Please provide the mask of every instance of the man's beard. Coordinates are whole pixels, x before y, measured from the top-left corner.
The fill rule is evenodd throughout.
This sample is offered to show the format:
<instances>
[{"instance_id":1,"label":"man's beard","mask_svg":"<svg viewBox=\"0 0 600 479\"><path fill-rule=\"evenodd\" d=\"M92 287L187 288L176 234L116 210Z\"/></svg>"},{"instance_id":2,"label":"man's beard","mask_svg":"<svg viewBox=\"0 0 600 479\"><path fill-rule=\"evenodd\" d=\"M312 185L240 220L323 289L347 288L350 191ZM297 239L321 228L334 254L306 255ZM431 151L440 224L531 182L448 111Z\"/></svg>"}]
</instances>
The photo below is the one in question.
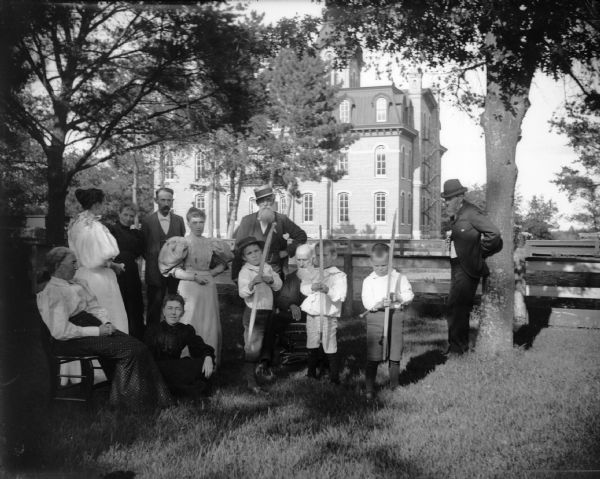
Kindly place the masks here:
<instances>
[{"instance_id":1,"label":"man's beard","mask_svg":"<svg viewBox=\"0 0 600 479\"><path fill-rule=\"evenodd\" d=\"M260 209L258 213L258 220L265 223L270 224L275 220L275 214L274 212L271 208L267 207L266 208Z\"/></svg>"},{"instance_id":2,"label":"man's beard","mask_svg":"<svg viewBox=\"0 0 600 479\"><path fill-rule=\"evenodd\" d=\"M164 206L160 208L160 211L163 216L167 216L170 211L171 208L168 206Z\"/></svg>"},{"instance_id":3,"label":"man's beard","mask_svg":"<svg viewBox=\"0 0 600 479\"><path fill-rule=\"evenodd\" d=\"M296 273L301 282L313 282L315 278L317 272L313 265L309 265L305 268L298 268Z\"/></svg>"}]
</instances>

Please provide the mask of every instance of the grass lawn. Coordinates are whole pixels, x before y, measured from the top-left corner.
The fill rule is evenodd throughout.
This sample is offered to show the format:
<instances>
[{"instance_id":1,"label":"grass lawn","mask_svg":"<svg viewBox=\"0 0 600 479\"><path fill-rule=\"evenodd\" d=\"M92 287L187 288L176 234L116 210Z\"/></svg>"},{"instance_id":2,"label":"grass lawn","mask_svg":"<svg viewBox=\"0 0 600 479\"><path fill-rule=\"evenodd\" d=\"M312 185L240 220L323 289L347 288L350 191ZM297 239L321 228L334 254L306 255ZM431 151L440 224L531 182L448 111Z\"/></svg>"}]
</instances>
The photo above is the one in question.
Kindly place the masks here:
<instances>
[{"instance_id":1,"label":"grass lawn","mask_svg":"<svg viewBox=\"0 0 600 479\"><path fill-rule=\"evenodd\" d=\"M15 477L48 477L48 473L61 473L53 477L134 477L114 471L133 471L136 477L167 478L200 477L214 478L305 477L365 478L370 477L564 477L565 470L600 470L600 330L543 329L529 350L516 349L512 355L485 360L474 355L452 359L429 372L438 361L445 342L445 321L433 318L413 318L408 324L402 389L393 393L382 389L375 404L366 404L363 397L364 323L356 319L345 321L339 332L340 348L346 360L342 387L306 379L303 371L280 371L268 397L254 397L241 387L241 328L238 317L224 312L225 360L216 393L201 403L187 403L153 414L123 414L98 407L91 411L72 405L56 404L42 440L45 445L39 459L45 473L23 473ZM377 382L383 387L388 373L381 366Z\"/></svg>"}]
</instances>

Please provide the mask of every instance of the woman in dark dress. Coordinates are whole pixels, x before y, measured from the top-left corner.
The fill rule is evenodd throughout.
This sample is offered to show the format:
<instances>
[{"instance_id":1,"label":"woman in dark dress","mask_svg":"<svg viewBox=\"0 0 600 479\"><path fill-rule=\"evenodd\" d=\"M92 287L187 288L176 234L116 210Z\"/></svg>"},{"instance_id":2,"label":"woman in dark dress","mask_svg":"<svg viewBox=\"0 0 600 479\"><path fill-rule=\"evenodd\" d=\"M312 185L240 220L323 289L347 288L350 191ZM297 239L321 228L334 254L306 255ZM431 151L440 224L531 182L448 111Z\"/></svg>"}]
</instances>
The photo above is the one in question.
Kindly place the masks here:
<instances>
[{"instance_id":1,"label":"woman in dark dress","mask_svg":"<svg viewBox=\"0 0 600 479\"><path fill-rule=\"evenodd\" d=\"M144 249L143 238L140 230L131 228L134 222L136 210L132 204L123 204L120 209L117 223L109 227L111 234L116 238L120 254L115 258L115 262L124 264L126 269L117 276L119 286L127 315L130 335L138 339L143 340L144 327L142 287L136 259L142 255Z\"/></svg>"},{"instance_id":2,"label":"woman in dark dress","mask_svg":"<svg viewBox=\"0 0 600 479\"><path fill-rule=\"evenodd\" d=\"M160 323L149 326L145 334L145 342L151 352L166 383L174 395L197 397L209 391L209 380L214 370L215 358L214 349L205 343L203 339L197 335L193 326L179 323L184 311L184 299L178 294L166 294L163 304L163 317ZM183 349L188 348L190 357L181 357Z\"/></svg>"}]
</instances>

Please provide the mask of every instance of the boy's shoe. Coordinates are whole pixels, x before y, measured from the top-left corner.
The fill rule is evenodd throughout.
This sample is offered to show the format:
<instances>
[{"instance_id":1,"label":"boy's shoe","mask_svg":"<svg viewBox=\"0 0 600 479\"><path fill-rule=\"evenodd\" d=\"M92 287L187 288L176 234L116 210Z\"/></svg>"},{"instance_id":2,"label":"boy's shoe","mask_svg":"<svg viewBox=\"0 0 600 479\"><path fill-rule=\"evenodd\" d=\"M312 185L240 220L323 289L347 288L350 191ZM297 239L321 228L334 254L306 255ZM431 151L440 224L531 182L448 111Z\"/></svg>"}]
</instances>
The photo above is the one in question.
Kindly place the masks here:
<instances>
[{"instance_id":1,"label":"boy's shoe","mask_svg":"<svg viewBox=\"0 0 600 479\"><path fill-rule=\"evenodd\" d=\"M267 381L273 381L275 378L275 376L271 369L265 364L261 363L257 367L255 371L255 374L259 377Z\"/></svg>"},{"instance_id":2,"label":"boy's shoe","mask_svg":"<svg viewBox=\"0 0 600 479\"><path fill-rule=\"evenodd\" d=\"M375 397L374 392L370 391L367 391L365 395L365 398L368 403L370 403L374 401Z\"/></svg>"}]
</instances>

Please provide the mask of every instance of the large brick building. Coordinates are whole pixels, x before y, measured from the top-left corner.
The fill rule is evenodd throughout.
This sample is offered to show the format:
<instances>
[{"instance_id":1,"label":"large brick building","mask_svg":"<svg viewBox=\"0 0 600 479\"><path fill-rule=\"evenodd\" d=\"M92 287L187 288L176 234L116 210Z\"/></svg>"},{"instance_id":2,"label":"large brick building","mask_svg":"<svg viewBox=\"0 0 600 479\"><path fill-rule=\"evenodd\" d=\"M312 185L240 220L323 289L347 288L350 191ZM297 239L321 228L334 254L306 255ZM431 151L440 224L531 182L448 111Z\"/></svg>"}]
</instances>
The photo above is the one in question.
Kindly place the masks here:
<instances>
[{"instance_id":1,"label":"large brick building","mask_svg":"<svg viewBox=\"0 0 600 479\"><path fill-rule=\"evenodd\" d=\"M338 168L346 173L337 183L324 178L321 182L304 182L299 185L301 197L290 206L290 217L312 237L317 237L320 224L326 237L390 237L394 212L398 211L397 230L399 238L412 239L439 237L440 227L440 185L441 157L445 150L440 144L439 106L432 91L422 88L422 76L419 71L409 74L407 89L400 89L392 84L387 86L366 86L361 84L361 60L353 60L346 69L331 71L332 82L341 83L340 104L336 114L341 122L351 123L359 138L341 157ZM214 220L208 229L215 235L226 236L227 195L223 193L211 193L210 185L203 172L203 158L201 154L186 152L179 158L167 158L167 167L157 168L156 182L175 189L175 210L182 215L191 204L206 210ZM241 193L238 214L238 219L255 210L252 187L248 186ZM278 197L277 205L280 211L285 211L286 194L283 190Z\"/></svg>"}]
</instances>

